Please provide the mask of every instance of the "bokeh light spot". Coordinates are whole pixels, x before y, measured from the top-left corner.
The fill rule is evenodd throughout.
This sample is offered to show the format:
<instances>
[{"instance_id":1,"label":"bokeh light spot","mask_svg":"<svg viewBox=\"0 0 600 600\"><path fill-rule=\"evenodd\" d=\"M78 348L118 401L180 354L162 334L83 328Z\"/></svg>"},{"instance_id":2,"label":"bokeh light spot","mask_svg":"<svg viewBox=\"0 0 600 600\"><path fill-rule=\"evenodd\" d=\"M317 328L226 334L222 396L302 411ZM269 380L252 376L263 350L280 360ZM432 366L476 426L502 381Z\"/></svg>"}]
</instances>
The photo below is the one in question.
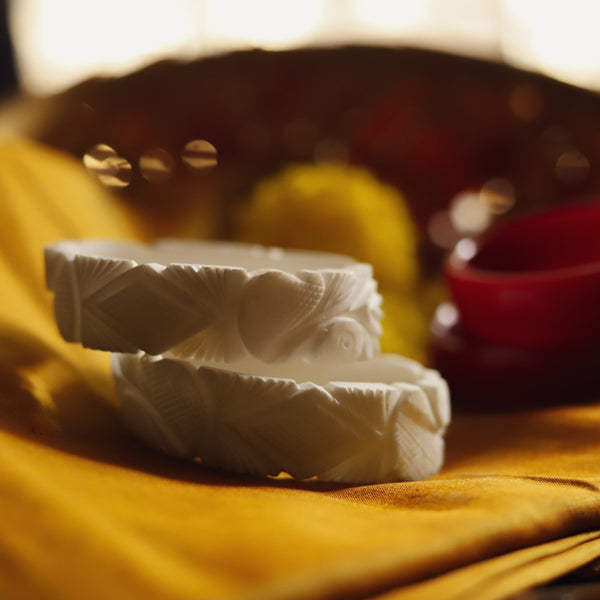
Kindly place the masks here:
<instances>
[{"instance_id":1,"label":"bokeh light spot","mask_svg":"<svg viewBox=\"0 0 600 600\"><path fill-rule=\"evenodd\" d=\"M98 177L99 181L108 187L117 189L127 187L131 181L132 175L132 166L125 158L117 156L108 158L104 161L105 171L99 174Z\"/></svg>"},{"instance_id":2,"label":"bokeh light spot","mask_svg":"<svg viewBox=\"0 0 600 600\"><path fill-rule=\"evenodd\" d=\"M492 220L492 214L489 207L481 198L479 193L472 191L466 191L457 195L452 201L449 213L451 223L457 232L462 235L469 234L478 234L488 228Z\"/></svg>"},{"instance_id":3,"label":"bokeh light spot","mask_svg":"<svg viewBox=\"0 0 600 600\"><path fill-rule=\"evenodd\" d=\"M459 314L457 309L452 303L448 302L443 302L436 308L435 315L435 320L442 326L446 328L451 328L457 324L459 319Z\"/></svg>"},{"instance_id":4,"label":"bokeh light spot","mask_svg":"<svg viewBox=\"0 0 600 600\"><path fill-rule=\"evenodd\" d=\"M84 165L92 175L94 175L104 185L111 188L123 188L128 186L132 177L132 169L131 165L125 158L118 156L117 152L109 145L100 143L95 145L86 152L83 158Z\"/></svg>"},{"instance_id":5,"label":"bokeh light spot","mask_svg":"<svg viewBox=\"0 0 600 600\"><path fill-rule=\"evenodd\" d=\"M557 178L565 184L574 185L581 183L587 178L590 168L590 163L588 158L582 152L575 150L569 150L561 154L556 161L555 170Z\"/></svg>"},{"instance_id":6,"label":"bokeh light spot","mask_svg":"<svg viewBox=\"0 0 600 600\"><path fill-rule=\"evenodd\" d=\"M208 141L200 139L196 139L187 143L182 154L182 160L187 167L194 171L201 171L214 168L218 162L218 157L216 148Z\"/></svg>"},{"instance_id":7,"label":"bokeh light spot","mask_svg":"<svg viewBox=\"0 0 600 600\"><path fill-rule=\"evenodd\" d=\"M143 177L148 181L152 183L160 183L165 182L173 176L175 161L169 152L161 148L154 148L148 150L141 155L139 161L139 167Z\"/></svg>"},{"instance_id":8,"label":"bokeh light spot","mask_svg":"<svg viewBox=\"0 0 600 600\"><path fill-rule=\"evenodd\" d=\"M106 144L96 144L85 153L83 160L85 166L93 175L98 175L98 171L102 172L105 168L102 163L109 158L113 158L117 156L117 152L113 148Z\"/></svg>"},{"instance_id":9,"label":"bokeh light spot","mask_svg":"<svg viewBox=\"0 0 600 600\"><path fill-rule=\"evenodd\" d=\"M477 252L477 246L476 242L472 239L468 238L462 238L457 244L455 248L455 253L460 259L464 261L468 261L474 257Z\"/></svg>"},{"instance_id":10,"label":"bokeh light spot","mask_svg":"<svg viewBox=\"0 0 600 600\"><path fill-rule=\"evenodd\" d=\"M514 206L516 198L515 189L511 182L504 178L492 178L484 183L480 190L480 198L487 206L492 213L497 215L506 213Z\"/></svg>"}]
</instances>

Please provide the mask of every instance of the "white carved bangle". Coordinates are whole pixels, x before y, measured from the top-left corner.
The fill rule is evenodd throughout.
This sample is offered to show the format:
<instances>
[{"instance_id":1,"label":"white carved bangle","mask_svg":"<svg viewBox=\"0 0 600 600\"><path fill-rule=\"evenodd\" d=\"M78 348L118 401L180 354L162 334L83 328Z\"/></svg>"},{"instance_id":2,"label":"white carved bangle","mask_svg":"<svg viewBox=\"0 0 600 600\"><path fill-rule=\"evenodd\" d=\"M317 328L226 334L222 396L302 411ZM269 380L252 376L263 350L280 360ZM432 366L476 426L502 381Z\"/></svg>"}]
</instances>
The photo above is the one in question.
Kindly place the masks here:
<instances>
[{"instance_id":1,"label":"white carved bangle","mask_svg":"<svg viewBox=\"0 0 600 600\"><path fill-rule=\"evenodd\" d=\"M94 240L58 242L47 247L45 252L47 285L55 293L55 315L61 333L67 341L81 342L85 347L120 352L168 353L179 357L231 362L249 354L269 363L301 358L312 360L324 358L351 361L369 359L377 354L380 333L381 300L370 266L339 255L306 251L289 251L229 242L163 241L150 246Z\"/></svg>"},{"instance_id":2,"label":"white carved bangle","mask_svg":"<svg viewBox=\"0 0 600 600\"><path fill-rule=\"evenodd\" d=\"M265 476L286 473L298 479L313 477L328 481L364 483L422 479L438 472L444 459L444 433L451 417L447 384L436 372L398 355L382 355L375 359L344 366L295 363L267 366L248 360L235 365L235 371L222 369L213 364L195 365L188 361L140 355L113 354L113 371L124 420L135 435L150 445L177 456L198 459L206 466Z\"/></svg>"}]
</instances>

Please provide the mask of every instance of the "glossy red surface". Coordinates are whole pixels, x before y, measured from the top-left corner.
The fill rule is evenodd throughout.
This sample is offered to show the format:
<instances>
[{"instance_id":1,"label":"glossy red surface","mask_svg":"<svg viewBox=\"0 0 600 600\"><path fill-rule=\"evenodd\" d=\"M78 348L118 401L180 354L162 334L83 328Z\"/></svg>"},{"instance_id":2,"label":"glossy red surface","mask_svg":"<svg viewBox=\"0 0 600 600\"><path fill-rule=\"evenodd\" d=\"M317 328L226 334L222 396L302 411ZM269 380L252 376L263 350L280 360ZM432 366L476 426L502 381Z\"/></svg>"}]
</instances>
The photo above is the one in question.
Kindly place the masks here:
<instances>
[{"instance_id":1,"label":"glossy red surface","mask_svg":"<svg viewBox=\"0 0 600 600\"><path fill-rule=\"evenodd\" d=\"M463 331L471 337L490 343L525 349L549 349L582 344L600 339L600 199L555 208L520 219L489 232L476 242L476 251L472 257L465 259L455 250L446 263L446 276L454 301L460 310Z\"/></svg>"},{"instance_id":2,"label":"glossy red surface","mask_svg":"<svg viewBox=\"0 0 600 600\"><path fill-rule=\"evenodd\" d=\"M587 343L534 350L489 343L475 339L464 333L459 323L448 328L434 319L430 341L430 362L447 379L451 392L454 411L488 411L530 409L539 406L556 405L596 401L600 393L600 339Z\"/></svg>"}]
</instances>

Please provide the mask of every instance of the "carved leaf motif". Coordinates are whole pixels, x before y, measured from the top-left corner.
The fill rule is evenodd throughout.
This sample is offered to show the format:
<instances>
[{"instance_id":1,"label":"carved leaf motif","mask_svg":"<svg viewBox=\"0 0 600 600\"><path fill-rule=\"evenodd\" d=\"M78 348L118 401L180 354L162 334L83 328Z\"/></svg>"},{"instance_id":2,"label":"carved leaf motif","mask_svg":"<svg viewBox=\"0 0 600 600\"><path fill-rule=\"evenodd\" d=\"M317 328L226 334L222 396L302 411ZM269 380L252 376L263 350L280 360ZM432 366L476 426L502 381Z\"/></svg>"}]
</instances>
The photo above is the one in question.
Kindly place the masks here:
<instances>
[{"instance_id":1,"label":"carved leaf motif","mask_svg":"<svg viewBox=\"0 0 600 600\"><path fill-rule=\"evenodd\" d=\"M190 294L199 313L205 312L210 315L209 321L229 308L235 310L239 302L239 297L243 286L250 276L244 269L229 267L218 267L172 264L163 271L163 278Z\"/></svg>"},{"instance_id":2,"label":"carved leaf motif","mask_svg":"<svg viewBox=\"0 0 600 600\"><path fill-rule=\"evenodd\" d=\"M234 362L248 353L266 362L284 361L293 358L320 359L328 348L332 350L327 359L340 358L347 360L369 358L378 351L380 301L370 267L350 262L348 267L299 272L295 276L278 269L249 272L242 268L175 264L173 260L193 256L198 244L162 243L153 247L91 241L86 243L68 242L49 246L46 251L48 285L55 291L55 311L59 327L64 337L92 348L121 352L144 352L213 361ZM249 264L264 256L275 265L285 265L283 251L274 249L257 249ZM235 244L207 246L209 254L216 252L239 258L241 248ZM301 263L301 252L289 264Z\"/></svg>"},{"instance_id":3,"label":"carved leaf motif","mask_svg":"<svg viewBox=\"0 0 600 600\"><path fill-rule=\"evenodd\" d=\"M49 289L56 289L65 278L64 273L68 263L72 262L63 253L50 246L46 246L44 250L45 272L46 284Z\"/></svg>"},{"instance_id":4,"label":"carved leaf motif","mask_svg":"<svg viewBox=\"0 0 600 600\"><path fill-rule=\"evenodd\" d=\"M243 287L249 277L245 270L236 268L210 267L195 267L179 265L171 265L165 271L164 276L166 280L188 291L192 305L199 315L205 317L205 325L199 332L185 338L170 349L169 354L184 358L194 358L199 360L232 362L244 356L245 350L240 338L237 326L237 315Z\"/></svg>"},{"instance_id":5,"label":"carved leaf motif","mask_svg":"<svg viewBox=\"0 0 600 600\"><path fill-rule=\"evenodd\" d=\"M299 479L316 476L322 479L357 483L421 479L437 472L441 466L444 454L443 434L446 427L437 425L437 416L428 396L421 388L413 384L331 383L324 387L309 383L298 384L292 380L268 378L203 367L196 372L180 361L158 360L145 356L115 355L114 365L117 388L130 424L137 435L152 445L193 458L200 458L205 465L261 475L278 475L282 470Z\"/></svg>"},{"instance_id":6,"label":"carved leaf motif","mask_svg":"<svg viewBox=\"0 0 600 600\"><path fill-rule=\"evenodd\" d=\"M192 305L190 293L173 285L164 279L161 272L149 264L141 264L110 280L106 285L87 296L82 305L85 317L83 325L92 320L98 326L103 325L107 332L114 334L115 344L118 339L123 339L129 342L128 347L100 347L109 350L130 351L140 349L151 354L159 354L173 345L206 325L206 316L197 313ZM96 337L101 333L97 327L93 332Z\"/></svg>"},{"instance_id":7,"label":"carved leaf motif","mask_svg":"<svg viewBox=\"0 0 600 600\"><path fill-rule=\"evenodd\" d=\"M280 413L279 407L296 392L296 383L290 380L282 380L266 379L201 367L198 372L203 384L204 393L212 399L213 410L210 439L206 439L201 460L206 464L233 470L264 475L278 475L282 469L282 461L277 448L272 446L267 433L277 428L277 420Z\"/></svg>"},{"instance_id":8,"label":"carved leaf motif","mask_svg":"<svg viewBox=\"0 0 600 600\"><path fill-rule=\"evenodd\" d=\"M440 428L437 423L436 417L432 409L429 399L419 386L410 384L395 384L399 390L401 387L406 396L405 400L401 408L401 412L422 428L429 431L434 432L438 431Z\"/></svg>"},{"instance_id":9,"label":"carved leaf motif","mask_svg":"<svg viewBox=\"0 0 600 600\"><path fill-rule=\"evenodd\" d=\"M306 321L318 306L324 291L323 277L317 272L304 272L296 276L281 272L268 271L253 276L245 286L240 306L238 321L240 336L247 349L255 356L267 362L284 361L296 350L300 341L297 335L298 325Z\"/></svg>"},{"instance_id":10,"label":"carved leaf motif","mask_svg":"<svg viewBox=\"0 0 600 600\"><path fill-rule=\"evenodd\" d=\"M212 409L209 398L200 392L197 371L183 361L146 360L142 364L141 378L144 394L174 435L193 453L196 449L195 440L201 439L207 435L207 431L210 426L209 416Z\"/></svg>"},{"instance_id":11,"label":"carved leaf motif","mask_svg":"<svg viewBox=\"0 0 600 600\"><path fill-rule=\"evenodd\" d=\"M80 308L75 299L78 294L73 266L73 262L61 253L49 248L45 248L46 280L48 288L55 290L54 303L54 314L60 333L66 341L81 342L80 323Z\"/></svg>"},{"instance_id":12,"label":"carved leaf motif","mask_svg":"<svg viewBox=\"0 0 600 600\"><path fill-rule=\"evenodd\" d=\"M134 262L125 260L117 261L82 255L76 255L73 260L73 267L78 286L79 294L82 299L87 299L114 279L120 275L128 271L135 266Z\"/></svg>"},{"instance_id":13,"label":"carved leaf motif","mask_svg":"<svg viewBox=\"0 0 600 600\"><path fill-rule=\"evenodd\" d=\"M326 387L338 401L340 406L338 419L341 423L357 432L361 439L360 443L356 445L353 452L348 452L344 460L320 476L327 480L349 482L391 481L400 479L394 469L395 463L395 455L393 445L394 440L389 438L389 416L398 401L399 392L387 385L363 385L355 383L331 383Z\"/></svg>"},{"instance_id":14,"label":"carved leaf motif","mask_svg":"<svg viewBox=\"0 0 600 600\"><path fill-rule=\"evenodd\" d=\"M380 298L376 292L376 284L371 280L364 281L353 272L331 271L318 272L302 271L295 277L283 274L265 273L258 275L248 283L240 309L239 321L240 335L245 345L252 354L268 362L282 361L295 356L306 356L311 359L321 358L328 354L328 359L354 360L371 358L378 351L379 319L381 315L379 307ZM357 296L362 299L362 305L357 304ZM370 305L372 295L376 301Z\"/></svg>"},{"instance_id":15,"label":"carved leaf motif","mask_svg":"<svg viewBox=\"0 0 600 600\"><path fill-rule=\"evenodd\" d=\"M444 446L443 435L445 428L436 427L434 423L435 418L428 399L421 388L407 384L404 390L404 401L396 408L397 416L393 420L398 451L396 469L405 479L414 480L423 479L438 472L443 464L444 454Z\"/></svg>"},{"instance_id":16,"label":"carved leaf motif","mask_svg":"<svg viewBox=\"0 0 600 600\"><path fill-rule=\"evenodd\" d=\"M182 457L192 457L191 448L186 447L184 438L175 434L168 423L149 399L141 376L142 364L134 355L113 354L111 359L117 393L121 401L121 414L124 422L135 436L149 445L170 454Z\"/></svg>"},{"instance_id":17,"label":"carved leaf motif","mask_svg":"<svg viewBox=\"0 0 600 600\"><path fill-rule=\"evenodd\" d=\"M361 291L357 287L357 278L355 274L351 272L325 271L322 275L323 279L324 289L322 297L317 309L319 316L326 318L333 314L339 314L351 309L352 304L357 296L361 295Z\"/></svg>"},{"instance_id":18,"label":"carved leaf motif","mask_svg":"<svg viewBox=\"0 0 600 600\"><path fill-rule=\"evenodd\" d=\"M77 256L73 258L47 247L45 254L46 268L46 276L49 288L56 290L54 303L56 320L61 334L67 341L82 342L85 334L80 301L101 287L112 278L126 271L132 263L124 263L116 264L108 259L94 259L84 256ZM104 332L101 337L111 339L120 339L109 332ZM93 329L95 324L90 324Z\"/></svg>"},{"instance_id":19,"label":"carved leaf motif","mask_svg":"<svg viewBox=\"0 0 600 600\"><path fill-rule=\"evenodd\" d=\"M451 413L450 392L447 383L436 370L428 369L422 369L422 372L415 382L424 392L428 399L432 413L435 426L439 429L445 429L448 425L450 421Z\"/></svg>"},{"instance_id":20,"label":"carved leaf motif","mask_svg":"<svg viewBox=\"0 0 600 600\"><path fill-rule=\"evenodd\" d=\"M94 258L83 255L77 255L73 260L72 265L79 301L78 307L79 315L79 335L81 343L103 350L117 350L125 352L136 352L139 346L122 332L120 322L111 322L110 316L96 306L96 295L102 296L104 291L114 285L114 281L128 274L135 263L131 261L113 261L109 259Z\"/></svg>"}]
</instances>

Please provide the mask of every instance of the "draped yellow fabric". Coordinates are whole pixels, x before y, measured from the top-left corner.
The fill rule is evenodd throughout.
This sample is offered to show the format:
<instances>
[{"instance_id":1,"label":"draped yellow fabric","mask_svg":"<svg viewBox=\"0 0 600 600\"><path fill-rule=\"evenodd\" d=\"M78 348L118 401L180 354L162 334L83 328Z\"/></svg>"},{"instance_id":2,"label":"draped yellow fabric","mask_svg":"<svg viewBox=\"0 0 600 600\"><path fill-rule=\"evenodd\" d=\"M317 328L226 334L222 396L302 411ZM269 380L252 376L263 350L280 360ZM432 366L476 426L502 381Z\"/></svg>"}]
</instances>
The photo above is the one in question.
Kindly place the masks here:
<instances>
[{"instance_id":1,"label":"draped yellow fabric","mask_svg":"<svg viewBox=\"0 0 600 600\"><path fill-rule=\"evenodd\" d=\"M132 439L119 423L106 353L80 349L61 340L54 325L50 295L44 290L42 245L58 238L141 236L139 225L72 160L25 141L7 140L0 143L0 494L0 598L69 600L117 598L126 600L373 598L382 600L500 598L553 578L600 556L600 407L593 405L556 408L513 414L455 416L448 438L447 464L440 475L427 481L367 486L348 486L280 479L260 479L224 473L164 456Z\"/></svg>"}]
</instances>

